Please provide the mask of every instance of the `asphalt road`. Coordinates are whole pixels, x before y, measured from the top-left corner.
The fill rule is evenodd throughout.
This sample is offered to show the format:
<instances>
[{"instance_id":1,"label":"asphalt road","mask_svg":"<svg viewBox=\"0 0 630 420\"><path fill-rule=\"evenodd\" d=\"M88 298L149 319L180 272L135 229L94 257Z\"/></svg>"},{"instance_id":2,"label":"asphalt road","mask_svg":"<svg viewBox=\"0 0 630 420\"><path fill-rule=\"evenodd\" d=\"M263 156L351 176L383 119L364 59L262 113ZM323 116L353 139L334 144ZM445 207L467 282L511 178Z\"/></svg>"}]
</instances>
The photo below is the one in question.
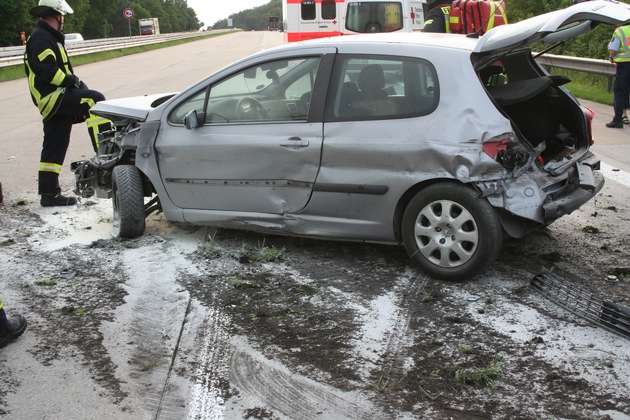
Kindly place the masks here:
<instances>
[{"instance_id":1,"label":"asphalt road","mask_svg":"<svg viewBox=\"0 0 630 420\"><path fill-rule=\"evenodd\" d=\"M612 120L614 113L612 107L585 100L581 100L582 104L595 112L595 118L593 124L593 134L595 143L592 149L602 160L606 164L627 174L630 173L630 126L627 126L623 129L613 129L605 127L605 123ZM625 185L630 187L630 183Z\"/></svg>"}]
</instances>

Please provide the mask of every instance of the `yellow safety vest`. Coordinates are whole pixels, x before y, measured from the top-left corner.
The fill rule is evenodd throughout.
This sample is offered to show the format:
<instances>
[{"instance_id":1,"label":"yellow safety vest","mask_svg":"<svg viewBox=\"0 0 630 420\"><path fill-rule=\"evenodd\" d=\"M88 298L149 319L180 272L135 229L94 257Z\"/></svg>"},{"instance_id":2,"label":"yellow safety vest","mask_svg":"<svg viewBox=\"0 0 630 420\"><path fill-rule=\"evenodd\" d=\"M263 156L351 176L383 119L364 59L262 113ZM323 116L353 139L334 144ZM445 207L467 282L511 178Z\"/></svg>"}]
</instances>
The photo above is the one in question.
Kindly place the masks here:
<instances>
[{"instance_id":1,"label":"yellow safety vest","mask_svg":"<svg viewBox=\"0 0 630 420\"><path fill-rule=\"evenodd\" d=\"M628 43L628 39L630 39L630 26L623 26L616 28L614 34L620 41L620 47L617 53L614 57L614 62L630 62L630 49Z\"/></svg>"}]
</instances>

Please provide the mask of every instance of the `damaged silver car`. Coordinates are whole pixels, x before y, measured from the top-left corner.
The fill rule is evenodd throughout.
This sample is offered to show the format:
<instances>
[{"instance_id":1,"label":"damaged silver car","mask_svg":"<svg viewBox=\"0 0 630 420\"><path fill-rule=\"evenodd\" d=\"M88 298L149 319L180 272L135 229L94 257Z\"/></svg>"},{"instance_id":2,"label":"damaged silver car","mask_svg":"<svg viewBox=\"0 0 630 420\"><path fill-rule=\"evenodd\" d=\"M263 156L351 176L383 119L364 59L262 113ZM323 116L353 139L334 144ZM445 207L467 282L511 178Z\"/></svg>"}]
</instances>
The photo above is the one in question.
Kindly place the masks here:
<instances>
[{"instance_id":1,"label":"damaged silver car","mask_svg":"<svg viewBox=\"0 0 630 420\"><path fill-rule=\"evenodd\" d=\"M282 46L247 57L207 77L181 93L105 101L92 108L94 113L112 120L115 128L101 137L99 152L93 159L74 163L78 194L113 199L115 237L129 238L144 234L146 215L161 210L168 220L309 237L402 244L414 262L432 277L450 280L469 279L487 268L500 252L504 234L518 238L573 211L595 196L604 187L598 158L590 152L592 113L579 104L564 86L569 79L550 75L533 59L529 43L551 44L585 33L598 23L619 25L630 20L629 6L607 1L591 1L517 23L498 27L479 37L448 34L407 33L343 36Z\"/></svg>"}]
</instances>

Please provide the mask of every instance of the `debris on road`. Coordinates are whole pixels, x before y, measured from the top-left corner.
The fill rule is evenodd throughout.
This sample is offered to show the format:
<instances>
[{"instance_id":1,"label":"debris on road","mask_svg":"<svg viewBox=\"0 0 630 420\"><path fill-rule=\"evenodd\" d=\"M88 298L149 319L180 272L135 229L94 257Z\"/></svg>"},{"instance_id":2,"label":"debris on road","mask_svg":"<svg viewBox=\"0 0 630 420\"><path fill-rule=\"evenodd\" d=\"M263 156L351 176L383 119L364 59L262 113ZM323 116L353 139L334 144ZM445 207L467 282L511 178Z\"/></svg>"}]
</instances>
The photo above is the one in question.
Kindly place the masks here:
<instances>
[{"instance_id":1,"label":"debris on road","mask_svg":"<svg viewBox=\"0 0 630 420\"><path fill-rule=\"evenodd\" d=\"M587 320L607 330L626 338L630 339L630 308L601 298L582 287L567 284L550 270L543 268L540 274L534 276L531 282L532 286L545 297L562 307Z\"/></svg>"}]
</instances>

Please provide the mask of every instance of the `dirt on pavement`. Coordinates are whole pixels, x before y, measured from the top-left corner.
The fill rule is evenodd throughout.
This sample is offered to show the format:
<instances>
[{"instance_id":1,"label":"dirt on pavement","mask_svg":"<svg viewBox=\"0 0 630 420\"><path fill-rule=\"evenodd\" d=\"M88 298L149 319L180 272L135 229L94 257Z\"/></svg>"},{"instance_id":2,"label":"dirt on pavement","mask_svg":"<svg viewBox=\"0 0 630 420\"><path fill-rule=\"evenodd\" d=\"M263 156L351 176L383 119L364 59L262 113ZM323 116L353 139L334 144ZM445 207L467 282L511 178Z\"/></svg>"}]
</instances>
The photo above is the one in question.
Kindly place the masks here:
<instances>
[{"instance_id":1,"label":"dirt on pavement","mask_svg":"<svg viewBox=\"0 0 630 420\"><path fill-rule=\"evenodd\" d=\"M112 240L107 234L112 212L108 202L85 200L73 209L44 209L18 197L9 197L0 214L0 285L8 312L22 312L30 321L25 335L0 351L0 414L12 419L42 412L22 405L29 378L65 363L87 374L57 379L60 385L80 379L96 406L109 407L109 418L242 418L265 419L309 418L562 419L630 419L630 339L611 333L558 306L531 287L531 280L546 267L571 290L581 290L630 308L630 212L627 197L610 191L608 187L580 210L522 239L506 239L498 261L483 275L460 284L431 279L410 263L403 247L295 238L169 223L160 216L151 216L145 236L132 240ZM82 402L53 390L38 397L62 400L48 414L48 418L73 418ZM144 311L149 322L140 325L135 316ZM30 366L24 367L21 352L29 356Z\"/></svg>"}]
</instances>

